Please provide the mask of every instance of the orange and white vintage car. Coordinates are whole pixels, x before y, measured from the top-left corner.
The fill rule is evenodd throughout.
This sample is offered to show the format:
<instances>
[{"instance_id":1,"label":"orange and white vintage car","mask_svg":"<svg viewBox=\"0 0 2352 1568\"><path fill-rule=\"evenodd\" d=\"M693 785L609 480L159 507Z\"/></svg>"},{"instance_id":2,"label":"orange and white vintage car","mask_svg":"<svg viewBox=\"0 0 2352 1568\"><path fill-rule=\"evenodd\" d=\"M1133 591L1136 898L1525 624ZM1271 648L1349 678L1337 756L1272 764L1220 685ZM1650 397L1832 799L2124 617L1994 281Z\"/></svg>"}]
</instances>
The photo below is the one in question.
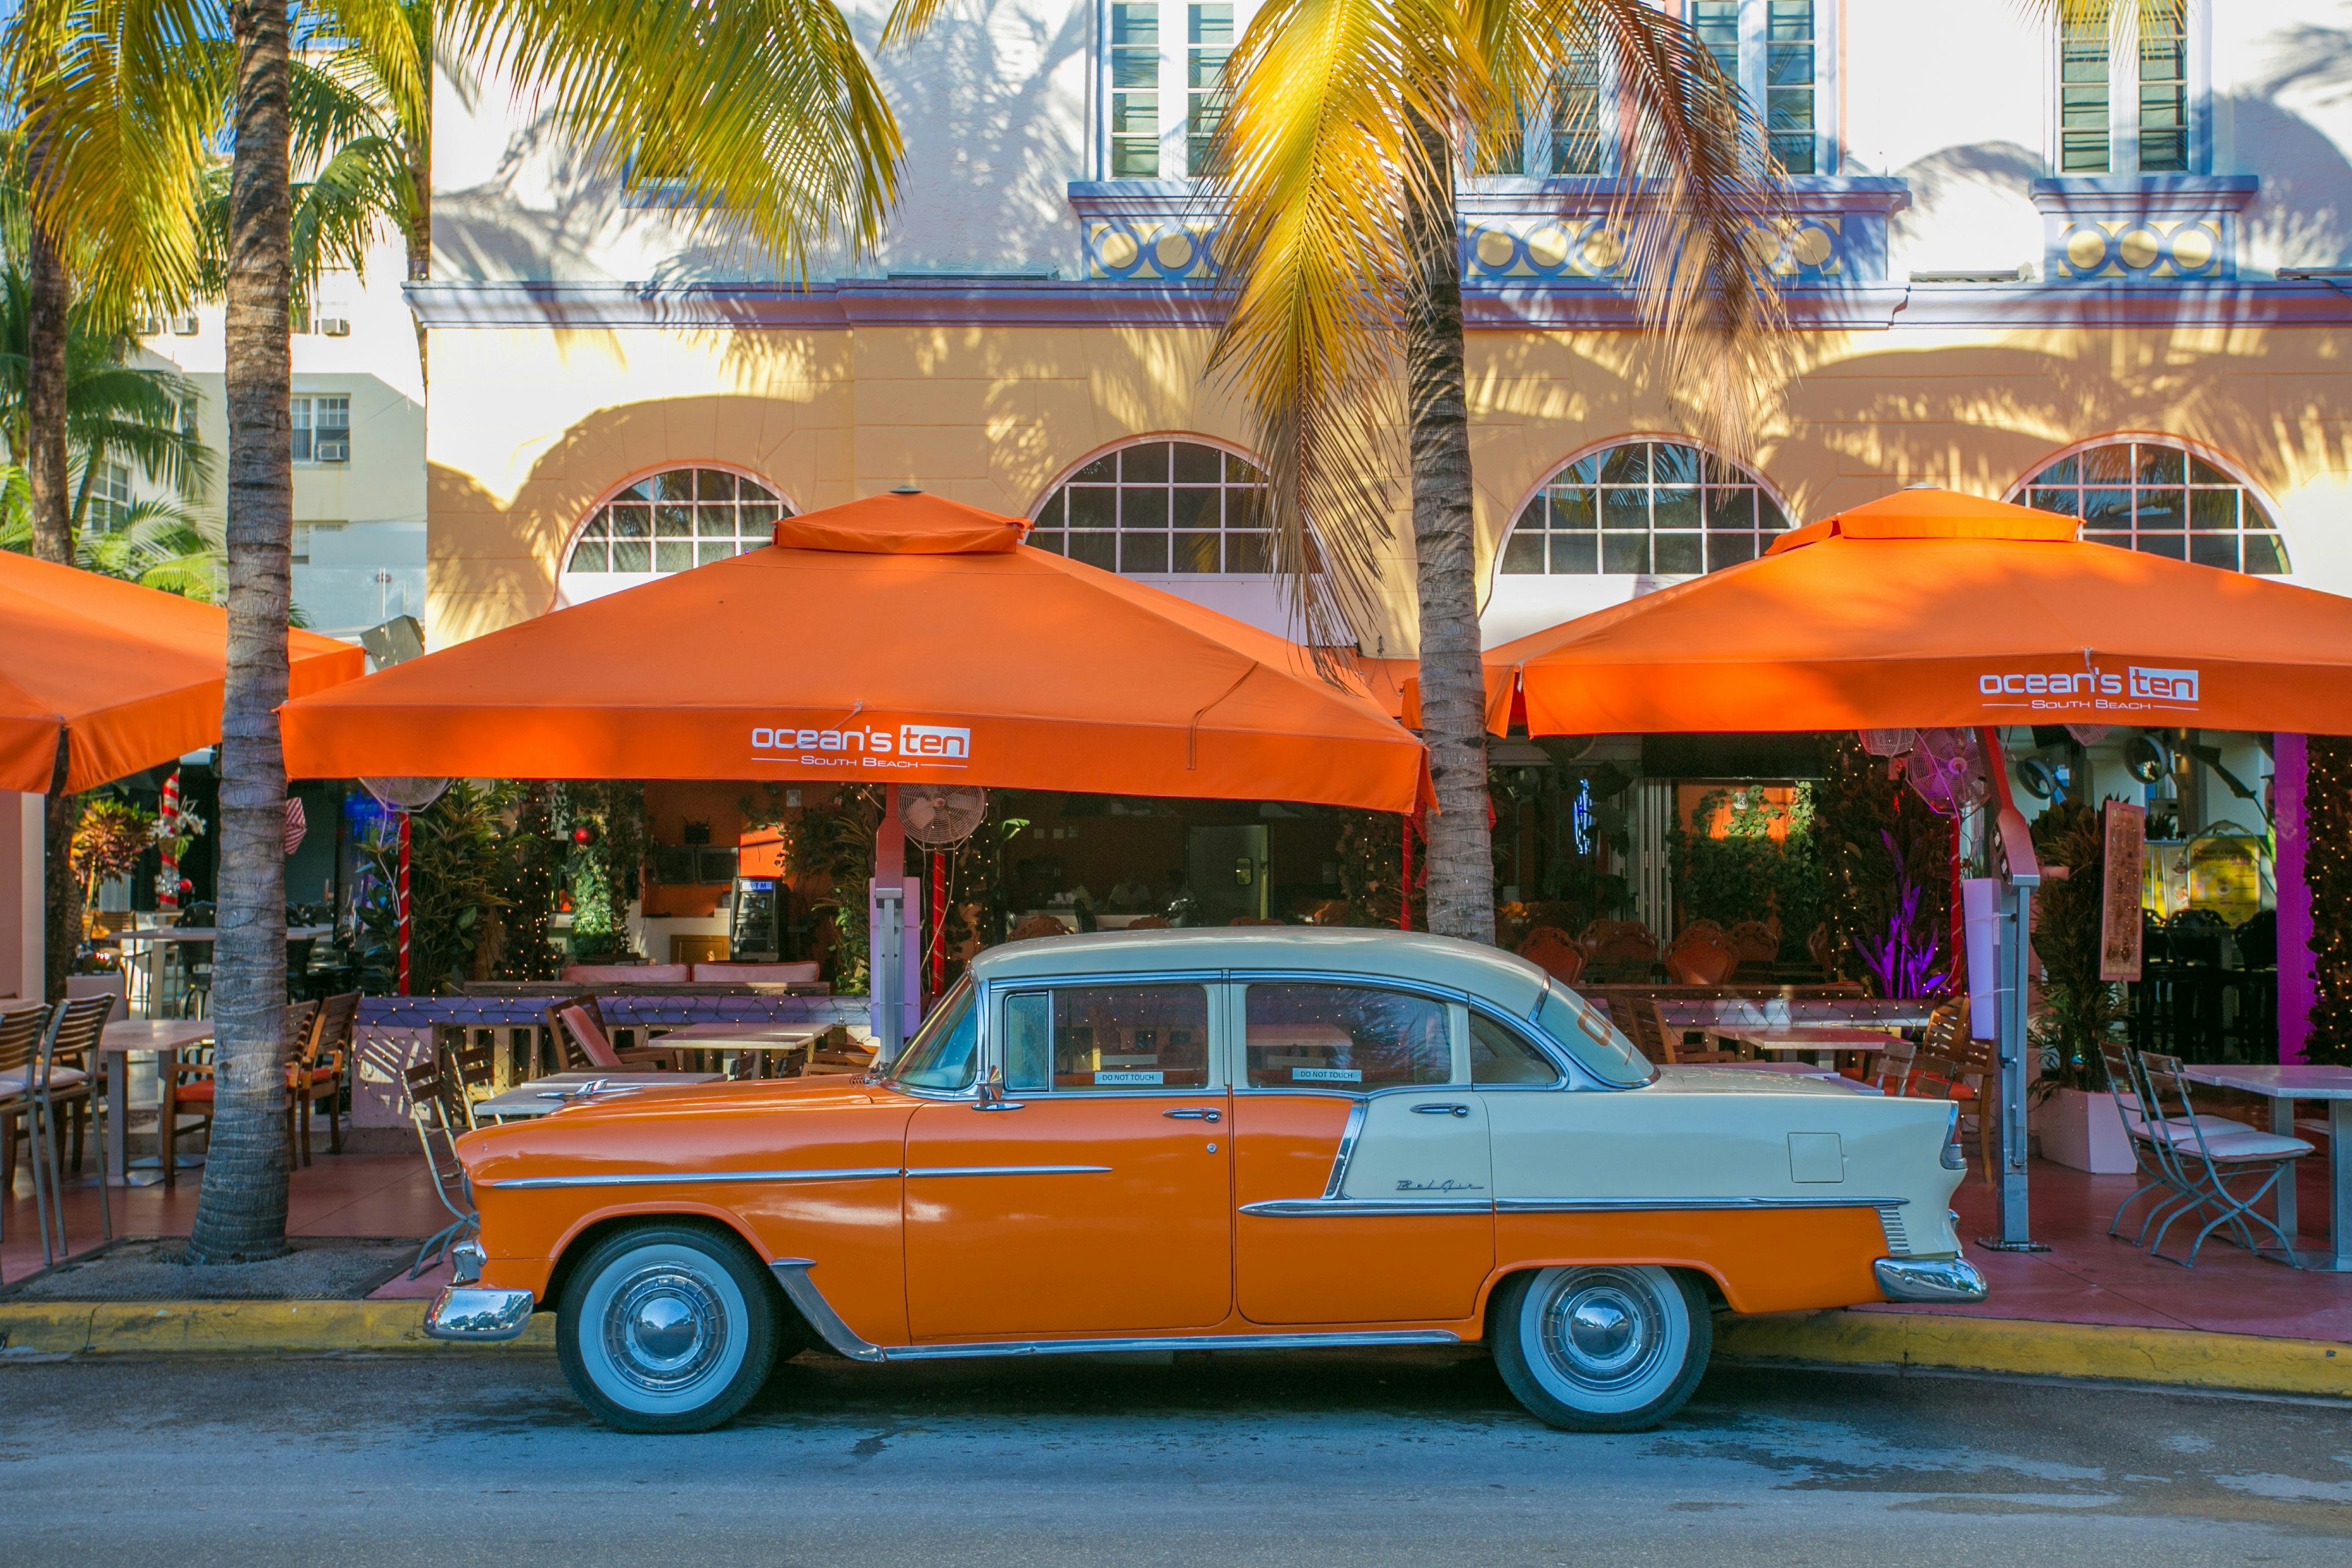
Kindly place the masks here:
<instances>
[{"instance_id":1,"label":"orange and white vintage car","mask_svg":"<svg viewBox=\"0 0 2352 1568\"><path fill-rule=\"evenodd\" d=\"M1946 1205L1963 1172L1952 1104L1730 1068L1654 1068L1593 1008L1523 959L1447 939L1366 931L1244 929L1114 933L1013 943L983 952L888 1072L870 1078L757 1080L613 1094L460 1140L480 1229L425 1325L441 1339L511 1338L535 1310L557 1312L561 1361L575 1392L603 1420L635 1431L699 1430L728 1418L755 1393L778 1357L821 1347L863 1362L1063 1352L1488 1343L1509 1386L1537 1416L1564 1428L1633 1429L1663 1420L1696 1385L1711 1350L1711 1314L1982 1297Z\"/></svg>"}]
</instances>

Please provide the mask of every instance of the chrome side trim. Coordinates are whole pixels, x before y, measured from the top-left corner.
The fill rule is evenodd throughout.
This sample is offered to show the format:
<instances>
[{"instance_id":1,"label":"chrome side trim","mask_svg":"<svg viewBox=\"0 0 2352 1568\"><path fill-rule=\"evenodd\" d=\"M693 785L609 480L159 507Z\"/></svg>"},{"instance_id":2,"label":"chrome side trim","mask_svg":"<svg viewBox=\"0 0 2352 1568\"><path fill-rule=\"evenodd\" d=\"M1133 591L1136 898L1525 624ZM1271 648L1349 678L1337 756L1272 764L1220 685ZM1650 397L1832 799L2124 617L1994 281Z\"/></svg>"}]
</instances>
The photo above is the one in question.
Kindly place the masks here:
<instances>
[{"instance_id":1,"label":"chrome side trim","mask_svg":"<svg viewBox=\"0 0 2352 1568\"><path fill-rule=\"evenodd\" d=\"M1323 1195L1324 1200L1338 1200L1342 1194L1349 1167L1357 1143L1368 1116L1369 1104L1365 1098L1358 1097L1351 1104Z\"/></svg>"},{"instance_id":2,"label":"chrome side trim","mask_svg":"<svg viewBox=\"0 0 2352 1568\"><path fill-rule=\"evenodd\" d=\"M1913 1250L1907 1233L1907 1226L1900 1207L1889 1205L1879 1209L1878 1213L1884 1237L1890 1255L1898 1258L1908 1258Z\"/></svg>"},{"instance_id":3,"label":"chrome side trim","mask_svg":"<svg viewBox=\"0 0 2352 1568\"><path fill-rule=\"evenodd\" d=\"M469 1286L478 1282L487 1259L486 1250L478 1240L471 1237L453 1243L446 1250L451 1268L451 1280L454 1285Z\"/></svg>"},{"instance_id":4,"label":"chrome side trim","mask_svg":"<svg viewBox=\"0 0 2352 1568\"><path fill-rule=\"evenodd\" d=\"M882 1353L890 1362L1010 1356L1175 1351L1344 1348L1461 1343L1460 1335L1445 1331L1399 1331L1302 1334L1183 1335L1053 1341L991 1342L894 1347Z\"/></svg>"},{"instance_id":5,"label":"chrome side trim","mask_svg":"<svg viewBox=\"0 0 2352 1568\"><path fill-rule=\"evenodd\" d=\"M509 1179L488 1184L494 1188L510 1190L610 1187L661 1184L764 1184L837 1181L897 1177L906 1173L895 1167L750 1171L705 1173L657 1172Z\"/></svg>"},{"instance_id":6,"label":"chrome side trim","mask_svg":"<svg viewBox=\"0 0 2352 1568\"><path fill-rule=\"evenodd\" d=\"M784 1295L828 1347L846 1358L864 1363L878 1363L886 1359L884 1351L858 1336L838 1315L807 1275L814 1261L807 1258L781 1258L772 1261L771 1269Z\"/></svg>"},{"instance_id":7,"label":"chrome side trim","mask_svg":"<svg viewBox=\"0 0 2352 1568\"><path fill-rule=\"evenodd\" d=\"M422 1331L430 1339L467 1342L491 1342L513 1340L523 1333L536 1304L534 1295L527 1290L452 1286L442 1289L425 1312Z\"/></svg>"},{"instance_id":8,"label":"chrome side trim","mask_svg":"<svg viewBox=\"0 0 2352 1568\"><path fill-rule=\"evenodd\" d=\"M1100 1165L1055 1164L1042 1165L908 1167L903 1173L909 1178L1033 1175L1075 1173L1108 1173L1113 1168Z\"/></svg>"},{"instance_id":9,"label":"chrome side trim","mask_svg":"<svg viewBox=\"0 0 2352 1568\"><path fill-rule=\"evenodd\" d=\"M1240 1205L1239 1214L1265 1217L1328 1217L1379 1215L1447 1215L1492 1214L1493 1206L1486 1201L1450 1200L1415 1203L1402 1200L1325 1198L1263 1201Z\"/></svg>"},{"instance_id":10,"label":"chrome side trim","mask_svg":"<svg viewBox=\"0 0 2352 1568\"><path fill-rule=\"evenodd\" d=\"M1900 1198L1839 1197L1743 1197L1661 1196L1652 1197L1560 1198L1497 1198L1493 1205L1497 1213L1558 1213L1797 1209L1816 1208L1876 1208L1882 1213L1905 1206L1910 1200Z\"/></svg>"},{"instance_id":11,"label":"chrome side trim","mask_svg":"<svg viewBox=\"0 0 2352 1568\"><path fill-rule=\"evenodd\" d=\"M1979 1269L1960 1258L1945 1259L1908 1259L1881 1258L1874 1262L1874 1270L1884 1296L1889 1302L1971 1302L1984 1300L1990 1290Z\"/></svg>"}]
</instances>

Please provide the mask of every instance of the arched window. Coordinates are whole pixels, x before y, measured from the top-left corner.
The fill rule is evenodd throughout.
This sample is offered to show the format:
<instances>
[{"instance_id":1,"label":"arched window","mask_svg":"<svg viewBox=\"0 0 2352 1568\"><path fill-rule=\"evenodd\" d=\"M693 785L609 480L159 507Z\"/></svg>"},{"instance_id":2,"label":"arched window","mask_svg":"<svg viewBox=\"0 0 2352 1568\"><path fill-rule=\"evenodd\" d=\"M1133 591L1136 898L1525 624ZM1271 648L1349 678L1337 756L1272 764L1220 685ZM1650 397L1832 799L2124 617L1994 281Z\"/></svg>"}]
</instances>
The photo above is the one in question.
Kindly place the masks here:
<instances>
[{"instance_id":1,"label":"arched window","mask_svg":"<svg viewBox=\"0 0 2352 1568\"><path fill-rule=\"evenodd\" d=\"M576 603L648 580L719 560L771 543L775 521L792 510L761 480L718 468L690 467L662 471L630 482L593 510L569 550L559 592L563 602Z\"/></svg>"},{"instance_id":2,"label":"arched window","mask_svg":"<svg viewBox=\"0 0 2352 1568\"><path fill-rule=\"evenodd\" d=\"M1264 474L1244 457L1197 441L1157 439L1125 447L1094 458L1052 492L1036 512L1029 543L1096 566L1129 574L1170 575L1265 574L1273 570L1273 552L1263 513Z\"/></svg>"},{"instance_id":3,"label":"arched window","mask_svg":"<svg viewBox=\"0 0 2352 1568\"><path fill-rule=\"evenodd\" d=\"M1507 574L1694 575L1755 558L1789 524L1778 502L1756 479L1736 466L1680 442L1634 439L1591 453L1565 465L1528 500L1504 543L1500 570Z\"/></svg>"},{"instance_id":4,"label":"arched window","mask_svg":"<svg viewBox=\"0 0 2352 1568\"><path fill-rule=\"evenodd\" d=\"M2252 489L2210 460L2177 444L2146 437L2129 437L2091 444L2052 461L2021 485L2012 498L2031 507L2080 518L2084 540L2255 574L2284 575L2290 570L2275 524Z\"/></svg>"}]
</instances>

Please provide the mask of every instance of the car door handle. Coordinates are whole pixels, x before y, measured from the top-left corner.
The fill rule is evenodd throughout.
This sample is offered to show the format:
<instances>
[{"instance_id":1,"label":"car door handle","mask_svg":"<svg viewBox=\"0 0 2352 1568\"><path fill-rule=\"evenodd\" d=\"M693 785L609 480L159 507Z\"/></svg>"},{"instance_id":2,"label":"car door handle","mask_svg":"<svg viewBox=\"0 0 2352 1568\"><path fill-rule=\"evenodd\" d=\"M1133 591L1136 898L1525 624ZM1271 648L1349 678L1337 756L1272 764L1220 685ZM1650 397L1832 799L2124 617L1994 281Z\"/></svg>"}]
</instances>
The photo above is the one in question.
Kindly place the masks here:
<instances>
[{"instance_id":1,"label":"car door handle","mask_svg":"<svg viewBox=\"0 0 2352 1568\"><path fill-rule=\"evenodd\" d=\"M1447 1114L1458 1118L1468 1118L1471 1109L1465 1104L1448 1102L1417 1104L1411 1108L1417 1114Z\"/></svg>"},{"instance_id":2,"label":"car door handle","mask_svg":"<svg viewBox=\"0 0 2352 1568\"><path fill-rule=\"evenodd\" d=\"M1215 1109L1177 1109L1164 1111L1163 1116L1172 1119L1190 1119L1216 1122L1222 1119L1222 1111Z\"/></svg>"},{"instance_id":3,"label":"car door handle","mask_svg":"<svg viewBox=\"0 0 2352 1568\"><path fill-rule=\"evenodd\" d=\"M973 1106L976 1110L994 1112L999 1111L1012 1111L1025 1109L1025 1102L1000 1099L996 1100L977 1101Z\"/></svg>"}]
</instances>

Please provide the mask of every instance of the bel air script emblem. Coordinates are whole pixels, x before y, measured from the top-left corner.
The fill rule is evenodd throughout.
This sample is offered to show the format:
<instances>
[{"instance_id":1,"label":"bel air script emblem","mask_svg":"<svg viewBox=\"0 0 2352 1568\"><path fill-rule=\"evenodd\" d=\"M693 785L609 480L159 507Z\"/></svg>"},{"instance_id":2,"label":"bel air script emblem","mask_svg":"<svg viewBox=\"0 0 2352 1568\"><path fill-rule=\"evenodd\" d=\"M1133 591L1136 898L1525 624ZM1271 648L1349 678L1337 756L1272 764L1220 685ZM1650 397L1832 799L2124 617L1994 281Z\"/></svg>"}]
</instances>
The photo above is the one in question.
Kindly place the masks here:
<instances>
[{"instance_id":1,"label":"bel air script emblem","mask_svg":"<svg viewBox=\"0 0 2352 1568\"><path fill-rule=\"evenodd\" d=\"M1395 1184L1398 1192L1433 1193L1448 1193L1486 1190L1481 1184L1447 1179L1429 1182L1416 1182L1401 1178Z\"/></svg>"}]
</instances>

